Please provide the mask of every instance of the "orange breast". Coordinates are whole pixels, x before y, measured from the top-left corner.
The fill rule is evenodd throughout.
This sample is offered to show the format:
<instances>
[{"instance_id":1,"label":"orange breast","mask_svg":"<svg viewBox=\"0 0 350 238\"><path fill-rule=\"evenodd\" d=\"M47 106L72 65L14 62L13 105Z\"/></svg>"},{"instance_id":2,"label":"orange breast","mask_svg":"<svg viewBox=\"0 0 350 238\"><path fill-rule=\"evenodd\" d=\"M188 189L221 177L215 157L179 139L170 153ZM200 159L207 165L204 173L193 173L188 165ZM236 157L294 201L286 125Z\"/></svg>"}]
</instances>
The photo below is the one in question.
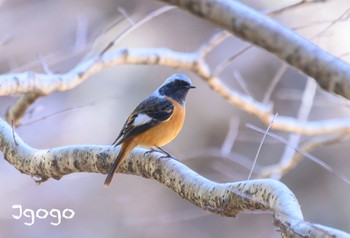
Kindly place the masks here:
<instances>
[{"instance_id":1,"label":"orange breast","mask_svg":"<svg viewBox=\"0 0 350 238\"><path fill-rule=\"evenodd\" d=\"M134 142L138 145L145 147L161 146L165 145L171 141L177 136L181 129L183 125L185 117L185 108L181 105L175 101L169 98L166 99L171 100L174 105L174 111L172 116L168 120L163 122L156 126L146 131L134 138Z\"/></svg>"}]
</instances>

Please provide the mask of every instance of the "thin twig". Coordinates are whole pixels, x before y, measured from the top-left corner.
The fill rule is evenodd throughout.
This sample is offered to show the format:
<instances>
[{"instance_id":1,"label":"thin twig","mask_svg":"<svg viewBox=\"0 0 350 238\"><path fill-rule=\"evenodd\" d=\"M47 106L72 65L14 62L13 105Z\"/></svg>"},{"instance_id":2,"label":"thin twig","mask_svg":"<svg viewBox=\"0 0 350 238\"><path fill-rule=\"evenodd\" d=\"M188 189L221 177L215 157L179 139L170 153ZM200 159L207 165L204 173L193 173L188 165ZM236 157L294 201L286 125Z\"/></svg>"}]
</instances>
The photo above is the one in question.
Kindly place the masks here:
<instances>
[{"instance_id":1,"label":"thin twig","mask_svg":"<svg viewBox=\"0 0 350 238\"><path fill-rule=\"evenodd\" d=\"M299 148L298 148L291 146L291 147L299 153L303 154L303 156L304 156L317 164L321 166L320 167L331 173L337 177L341 180L349 185L350 185L350 179L337 170L332 167L323 161L319 159L307 152ZM288 141L282 137L270 132L266 132L266 130L264 130L254 125L248 123L246 126L258 132L265 134L265 133L271 137L276 139L287 145L288 145Z\"/></svg>"},{"instance_id":2,"label":"thin twig","mask_svg":"<svg viewBox=\"0 0 350 238\"><path fill-rule=\"evenodd\" d=\"M332 145L339 142L344 141L348 136L349 138L349 134L347 133L340 132L335 134L330 135L326 135L317 137L313 137L310 139L301 144L300 147L303 151L305 151L309 153L314 150L318 148L323 147L327 145ZM297 164L299 160L300 161L304 156L304 155L300 153L296 153L293 159L292 160L294 165L293 169Z\"/></svg>"},{"instance_id":3,"label":"thin twig","mask_svg":"<svg viewBox=\"0 0 350 238\"><path fill-rule=\"evenodd\" d=\"M53 70L52 72L49 66L42 55L38 55L38 58L44 72L48 75L52 75L54 74Z\"/></svg>"},{"instance_id":4,"label":"thin twig","mask_svg":"<svg viewBox=\"0 0 350 238\"><path fill-rule=\"evenodd\" d=\"M239 118L231 118L229 125L229 129L227 133L224 141L221 147L221 153L222 155L226 155L230 153L234 145L234 143L237 137L238 133L239 122Z\"/></svg>"},{"instance_id":5,"label":"thin twig","mask_svg":"<svg viewBox=\"0 0 350 238\"><path fill-rule=\"evenodd\" d=\"M287 70L288 69L288 65L284 62L283 61L281 66L275 74L267 89L263 99L262 102L264 103L268 103L270 100L271 96L275 89L277 85L281 80L283 76Z\"/></svg>"},{"instance_id":6,"label":"thin twig","mask_svg":"<svg viewBox=\"0 0 350 238\"><path fill-rule=\"evenodd\" d=\"M253 45L249 45L240 50L235 54L228 59L226 60L222 63L215 67L214 71L213 75L218 76L223 72L226 67L232 63L235 59L242 55L253 47Z\"/></svg>"},{"instance_id":7,"label":"thin twig","mask_svg":"<svg viewBox=\"0 0 350 238\"><path fill-rule=\"evenodd\" d=\"M321 20L317 21L309 22L308 24L304 25L300 25L292 27L290 28L296 31L311 28L317 26L328 24L333 22L336 20ZM338 20L337 23L347 23L349 20L349 16L343 18Z\"/></svg>"},{"instance_id":8,"label":"thin twig","mask_svg":"<svg viewBox=\"0 0 350 238\"><path fill-rule=\"evenodd\" d=\"M299 7L307 3L309 3L309 1L305 0L301 0L301 1L294 3L291 4L286 6L280 6L276 8L272 9L266 9L262 11L263 14L270 15L275 15L284 13L284 12L292 9L295 8Z\"/></svg>"},{"instance_id":9,"label":"thin twig","mask_svg":"<svg viewBox=\"0 0 350 238\"><path fill-rule=\"evenodd\" d=\"M87 16L82 13L78 13L76 19L76 28L75 41L73 49L75 49L72 51L79 51L79 49L84 48L84 47L87 43L88 25Z\"/></svg>"},{"instance_id":10,"label":"thin twig","mask_svg":"<svg viewBox=\"0 0 350 238\"><path fill-rule=\"evenodd\" d=\"M305 151L309 153L318 148L333 144L338 143L349 137L348 133L339 132L334 134L328 135L324 135L316 137L313 137L301 144L299 147L302 151ZM286 174L296 167L300 161L304 156L304 154L300 153L295 153L293 158L292 158L288 164L276 164L268 166L261 168L260 172L258 177L263 178L271 177L271 174L280 174L282 177L285 173Z\"/></svg>"},{"instance_id":11,"label":"thin twig","mask_svg":"<svg viewBox=\"0 0 350 238\"><path fill-rule=\"evenodd\" d=\"M255 157L254 160L252 167L248 176L248 179L246 180L250 180L251 177L254 170L255 166L257 162L258 157L260 153L262 146L266 137L266 136L268 133L271 127L274 122L274 120L278 115L278 113L275 114L275 115L268 126L266 130L260 143Z\"/></svg>"},{"instance_id":12,"label":"thin twig","mask_svg":"<svg viewBox=\"0 0 350 238\"><path fill-rule=\"evenodd\" d=\"M233 75L235 80L237 81L239 85L242 89L245 94L250 96L251 97L252 97L252 93L250 91L248 86L246 82L238 70L234 70L236 71L233 71Z\"/></svg>"},{"instance_id":13,"label":"thin twig","mask_svg":"<svg viewBox=\"0 0 350 238\"><path fill-rule=\"evenodd\" d=\"M170 6L164 6L160 8L153 11L140 20L139 22L135 23L132 21L133 24L122 32L107 45L98 55L100 56L104 54L109 50L115 45L116 45L118 41L119 41L132 31L136 29L146 23L158 16L167 12L174 9L176 7Z\"/></svg>"},{"instance_id":14,"label":"thin twig","mask_svg":"<svg viewBox=\"0 0 350 238\"><path fill-rule=\"evenodd\" d=\"M88 103L83 105L79 105L63 109L49 114L36 119L31 120L27 122L21 123L20 126L28 126L39 122L50 118L58 116L65 113L74 111L85 108L93 106L102 102L103 101L108 100L114 100L117 98L114 96L112 97L106 97L96 100L94 100Z\"/></svg>"},{"instance_id":15,"label":"thin twig","mask_svg":"<svg viewBox=\"0 0 350 238\"><path fill-rule=\"evenodd\" d=\"M125 9L125 8L118 6L120 7L117 7L118 12L122 14L124 17L124 18L128 20L131 26L135 25L136 24L134 20L130 17L130 15Z\"/></svg>"},{"instance_id":16,"label":"thin twig","mask_svg":"<svg viewBox=\"0 0 350 238\"><path fill-rule=\"evenodd\" d=\"M331 28L337 23L345 16L347 15L350 10L350 8L347 8L339 17L334 20L325 28L309 39L314 39L321 36L322 35Z\"/></svg>"},{"instance_id":17,"label":"thin twig","mask_svg":"<svg viewBox=\"0 0 350 238\"><path fill-rule=\"evenodd\" d=\"M200 53L200 58L203 59L208 54L216 47L231 35L226 31L220 31L212 36L206 43L201 46L198 50Z\"/></svg>"}]
</instances>

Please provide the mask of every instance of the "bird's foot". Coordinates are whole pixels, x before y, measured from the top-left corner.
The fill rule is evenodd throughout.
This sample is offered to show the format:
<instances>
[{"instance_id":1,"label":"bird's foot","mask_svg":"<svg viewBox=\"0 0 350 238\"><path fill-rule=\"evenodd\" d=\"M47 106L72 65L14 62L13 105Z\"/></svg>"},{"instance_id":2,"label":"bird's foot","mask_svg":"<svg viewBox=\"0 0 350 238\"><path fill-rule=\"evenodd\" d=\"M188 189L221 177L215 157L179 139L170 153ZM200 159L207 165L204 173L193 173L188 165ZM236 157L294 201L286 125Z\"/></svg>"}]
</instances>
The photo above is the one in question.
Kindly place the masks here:
<instances>
[{"instance_id":1,"label":"bird's foot","mask_svg":"<svg viewBox=\"0 0 350 238\"><path fill-rule=\"evenodd\" d=\"M157 149L165 155L163 156L161 156L160 159L165 158L171 158L176 160L175 157L174 157L168 152L160 147L156 146Z\"/></svg>"},{"instance_id":2,"label":"bird's foot","mask_svg":"<svg viewBox=\"0 0 350 238\"><path fill-rule=\"evenodd\" d=\"M158 146L155 147L158 149L152 148L144 153L144 156L148 156L147 155L152 153L155 152L161 153L165 155L160 157L159 158L159 159L168 158L169 158L173 159L178 160L170 154L170 153Z\"/></svg>"},{"instance_id":3,"label":"bird's foot","mask_svg":"<svg viewBox=\"0 0 350 238\"><path fill-rule=\"evenodd\" d=\"M146 157L150 154L154 152L161 152L153 148L150 148L150 149L145 152L144 152L143 156Z\"/></svg>"}]
</instances>

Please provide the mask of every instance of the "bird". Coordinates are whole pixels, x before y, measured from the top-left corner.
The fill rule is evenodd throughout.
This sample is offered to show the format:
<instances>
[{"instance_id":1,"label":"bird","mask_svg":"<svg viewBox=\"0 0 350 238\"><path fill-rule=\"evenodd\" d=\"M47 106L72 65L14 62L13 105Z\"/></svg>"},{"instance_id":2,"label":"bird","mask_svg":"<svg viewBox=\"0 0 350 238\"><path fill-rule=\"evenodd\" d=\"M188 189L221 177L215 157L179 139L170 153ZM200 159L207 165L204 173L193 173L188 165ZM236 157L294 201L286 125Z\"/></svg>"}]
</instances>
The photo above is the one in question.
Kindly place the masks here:
<instances>
[{"instance_id":1,"label":"bird","mask_svg":"<svg viewBox=\"0 0 350 238\"><path fill-rule=\"evenodd\" d=\"M137 106L127 119L123 127L118 136L113 143L112 146L116 147L121 145L120 151L111 167L105 180L104 185L106 188L111 184L113 177L120 165L132 150L137 146L139 146L153 150L153 149L157 148L168 155L161 147L167 144L175 138L182 128L185 117L185 102L187 94L189 90L195 88L190 79L190 78L183 74L177 73L167 78L159 87Z\"/></svg>"}]
</instances>

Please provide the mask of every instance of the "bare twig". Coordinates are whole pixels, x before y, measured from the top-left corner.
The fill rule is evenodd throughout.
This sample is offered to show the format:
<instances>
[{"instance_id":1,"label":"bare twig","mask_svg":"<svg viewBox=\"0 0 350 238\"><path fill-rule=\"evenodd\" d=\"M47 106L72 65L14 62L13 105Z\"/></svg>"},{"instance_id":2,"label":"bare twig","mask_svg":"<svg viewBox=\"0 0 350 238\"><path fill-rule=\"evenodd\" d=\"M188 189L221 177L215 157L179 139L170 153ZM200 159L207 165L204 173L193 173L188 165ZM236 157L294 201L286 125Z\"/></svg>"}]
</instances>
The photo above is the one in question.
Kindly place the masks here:
<instances>
[{"instance_id":1,"label":"bare twig","mask_svg":"<svg viewBox=\"0 0 350 238\"><path fill-rule=\"evenodd\" d=\"M286 11L288 11L296 8L311 2L311 1L304 0L300 0L299 2L292 3L286 6L282 6L272 9L267 9L261 12L267 15L273 15L282 14Z\"/></svg>"},{"instance_id":2,"label":"bare twig","mask_svg":"<svg viewBox=\"0 0 350 238\"><path fill-rule=\"evenodd\" d=\"M239 85L245 94L251 97L252 97L252 93L251 93L247 84L245 80L242 76L239 71L235 70L234 72L233 70L233 75L235 80Z\"/></svg>"},{"instance_id":3,"label":"bare twig","mask_svg":"<svg viewBox=\"0 0 350 238\"><path fill-rule=\"evenodd\" d=\"M331 145L337 143L346 139L349 135L346 133L339 132L334 134L318 136L319 137L313 137L303 143L299 146L300 150L309 153L318 148L323 147L327 145ZM296 167L301 160L303 159L304 155L303 153L295 153L293 158L286 164L281 164L281 163L273 165L268 166L261 168L260 172L259 177L264 178L271 177L271 174L280 174L281 177L285 174L286 174Z\"/></svg>"},{"instance_id":4,"label":"bare twig","mask_svg":"<svg viewBox=\"0 0 350 238\"><path fill-rule=\"evenodd\" d=\"M74 51L78 51L83 48L87 43L88 25L87 16L84 14L80 12L79 12L76 18L76 31L74 47Z\"/></svg>"},{"instance_id":5,"label":"bare twig","mask_svg":"<svg viewBox=\"0 0 350 238\"><path fill-rule=\"evenodd\" d=\"M268 9L261 12L267 15L273 15L282 14L287 11L289 11L296 8L310 4L312 4L320 2L324 2L326 0L301 0L298 2L292 3L286 6L281 6L274 9Z\"/></svg>"},{"instance_id":6,"label":"bare twig","mask_svg":"<svg viewBox=\"0 0 350 238\"><path fill-rule=\"evenodd\" d=\"M314 39L321 36L322 35L335 25L337 23L345 16L349 13L350 9L350 8L347 8L339 17L334 20L325 28L312 37L310 38L313 39Z\"/></svg>"},{"instance_id":7,"label":"bare twig","mask_svg":"<svg viewBox=\"0 0 350 238\"><path fill-rule=\"evenodd\" d=\"M317 137L313 137L300 145L300 148L304 151L308 152L309 153L314 150L318 148L323 147L327 145L331 145L339 142L344 140L349 137L349 134L340 132L335 134L321 136ZM294 167L290 168L286 168L289 170L293 169L304 156L304 155L300 153L296 153L293 158L292 161L294 165Z\"/></svg>"},{"instance_id":8,"label":"bare twig","mask_svg":"<svg viewBox=\"0 0 350 238\"><path fill-rule=\"evenodd\" d=\"M45 60L43 56L39 55L38 54L38 58L40 63L42 67L44 72L49 75L53 75L54 74L53 70L52 72L49 66Z\"/></svg>"},{"instance_id":9,"label":"bare twig","mask_svg":"<svg viewBox=\"0 0 350 238\"><path fill-rule=\"evenodd\" d=\"M229 125L229 129L227 133L224 141L221 147L221 154L224 155L228 155L231 151L233 147L234 143L238 133L239 121L239 119L237 118L231 118Z\"/></svg>"},{"instance_id":10,"label":"bare twig","mask_svg":"<svg viewBox=\"0 0 350 238\"><path fill-rule=\"evenodd\" d=\"M316 92L316 84L312 78L308 78L307 83L305 87L304 92L299 110L297 117L300 121L306 121L311 111L314 99ZM284 173L288 168L288 166L294 166L295 162L293 159L296 151L292 148L297 148L302 135L296 134L290 134L289 136L288 143L285 147L285 149L281 157L279 164L281 168L283 168ZM280 179L283 174L276 171L276 167L278 166L274 166L274 169L270 176L275 179ZM264 174L266 174L269 172L264 168Z\"/></svg>"},{"instance_id":11,"label":"bare twig","mask_svg":"<svg viewBox=\"0 0 350 238\"><path fill-rule=\"evenodd\" d=\"M212 36L206 43L201 46L198 50L200 52L200 56L204 61L204 57L208 54L216 47L231 35L226 31L220 31Z\"/></svg>"},{"instance_id":12,"label":"bare twig","mask_svg":"<svg viewBox=\"0 0 350 238\"><path fill-rule=\"evenodd\" d=\"M122 32L104 48L99 55L101 56L104 54L114 46L116 45L118 41L119 41L132 31L136 29L146 23L158 16L167 12L175 8L171 6L165 6L153 11L140 20L139 22L135 23L133 22L135 21L131 21L131 26L126 29Z\"/></svg>"},{"instance_id":13,"label":"bare twig","mask_svg":"<svg viewBox=\"0 0 350 238\"><path fill-rule=\"evenodd\" d=\"M128 20L131 26L136 25L136 22L132 19L127 11L122 7L117 7L118 12L120 12L124 17L124 18Z\"/></svg>"},{"instance_id":14,"label":"bare twig","mask_svg":"<svg viewBox=\"0 0 350 238\"><path fill-rule=\"evenodd\" d=\"M333 20L317 20L319 21L314 21L307 23L309 24L304 25L300 25L290 28L296 31L304 29L311 28L317 26L328 24L329 24L335 21ZM343 22L341 23L347 22L349 21L348 16L338 20L337 23Z\"/></svg>"},{"instance_id":15,"label":"bare twig","mask_svg":"<svg viewBox=\"0 0 350 238\"><path fill-rule=\"evenodd\" d=\"M249 50L253 47L253 45L249 45L240 50L235 54L228 59L226 60L222 63L217 66L216 67L213 74L216 76L222 75L221 74L224 70L229 65L236 59L243 54Z\"/></svg>"},{"instance_id":16,"label":"bare twig","mask_svg":"<svg viewBox=\"0 0 350 238\"><path fill-rule=\"evenodd\" d=\"M307 152L302 150L302 149L294 147L293 149L299 153L304 154L302 155L306 157L309 159L319 165L323 168L337 177L346 183L350 185L350 179L332 167L326 163L320 160L314 156ZM247 127L252 129L256 131L261 133L265 133L271 137L272 137L278 140L287 145L288 145L288 141L280 136L270 132L266 132L266 131L255 126L251 124L247 124Z\"/></svg>"},{"instance_id":17,"label":"bare twig","mask_svg":"<svg viewBox=\"0 0 350 238\"><path fill-rule=\"evenodd\" d=\"M265 94L263 99L262 102L267 103L269 103L271 96L275 89L279 81L280 81L287 70L288 69L288 65L286 63L282 62L282 64L278 71L276 73L268 87Z\"/></svg>"},{"instance_id":18,"label":"bare twig","mask_svg":"<svg viewBox=\"0 0 350 238\"><path fill-rule=\"evenodd\" d=\"M253 164L252 166L247 180L251 180L250 179L254 170L255 166L257 162L258 157L260 153L262 146L265 140L266 136L268 133L271 127L274 122L274 120L278 115L279 114L275 114L274 118L271 121L266 130L260 143L254 159Z\"/></svg>"},{"instance_id":19,"label":"bare twig","mask_svg":"<svg viewBox=\"0 0 350 238\"><path fill-rule=\"evenodd\" d=\"M30 120L31 121L21 123L20 126L26 126L34 124L47 119L69 112L75 111L80 109L93 106L99 103L103 100L111 100L116 98L114 97L104 97L104 98L97 100L95 100L86 104L82 105L75 106L63 109L50 114L44 116L36 119Z\"/></svg>"}]
</instances>

